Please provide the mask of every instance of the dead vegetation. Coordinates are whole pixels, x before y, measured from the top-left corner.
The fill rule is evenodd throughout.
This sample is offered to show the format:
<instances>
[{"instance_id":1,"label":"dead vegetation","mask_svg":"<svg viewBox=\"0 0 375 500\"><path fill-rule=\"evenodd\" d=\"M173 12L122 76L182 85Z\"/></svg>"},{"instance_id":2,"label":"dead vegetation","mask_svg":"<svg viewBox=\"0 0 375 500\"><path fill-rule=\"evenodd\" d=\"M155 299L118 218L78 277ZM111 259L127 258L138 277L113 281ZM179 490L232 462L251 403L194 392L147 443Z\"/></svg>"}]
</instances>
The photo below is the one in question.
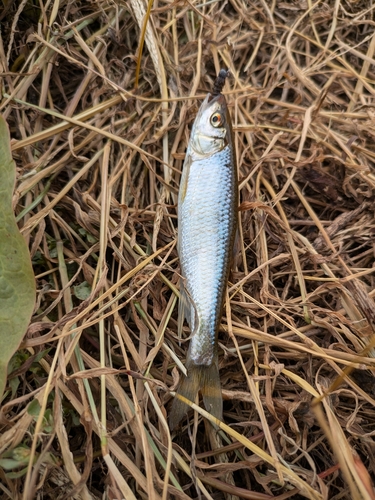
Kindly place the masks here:
<instances>
[{"instance_id":1,"label":"dead vegetation","mask_svg":"<svg viewBox=\"0 0 375 500\"><path fill-rule=\"evenodd\" d=\"M15 213L32 255L38 293L34 316L21 348L13 359L0 416L0 499L196 498L219 499L372 499L375 469L374 308L375 76L374 6L367 1L281 2L264 0L188 1L154 0L141 57L139 49L146 5L141 0L81 2L7 1L1 14L1 46L2 98L0 109L10 127L18 177L14 198ZM168 412L188 345L177 340L177 304L179 269L176 248L176 195L190 127L199 104L222 66L233 74L225 89L234 125L241 193L241 238L220 332L220 371L224 401L224 421L220 435L216 435L198 411L171 437L167 425ZM137 61L141 66L137 86Z\"/></svg>"}]
</instances>

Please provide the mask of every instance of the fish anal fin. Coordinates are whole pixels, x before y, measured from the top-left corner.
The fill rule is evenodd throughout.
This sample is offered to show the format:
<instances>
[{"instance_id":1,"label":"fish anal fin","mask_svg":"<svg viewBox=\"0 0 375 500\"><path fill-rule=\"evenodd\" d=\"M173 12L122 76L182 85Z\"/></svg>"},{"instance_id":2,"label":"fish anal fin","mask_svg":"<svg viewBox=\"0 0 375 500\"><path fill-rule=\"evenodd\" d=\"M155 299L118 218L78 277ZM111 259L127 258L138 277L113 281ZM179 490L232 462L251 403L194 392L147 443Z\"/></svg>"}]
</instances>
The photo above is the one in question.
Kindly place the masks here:
<instances>
[{"instance_id":1,"label":"fish anal fin","mask_svg":"<svg viewBox=\"0 0 375 500\"><path fill-rule=\"evenodd\" d=\"M191 324L191 308L192 310L190 299L185 288L183 277L180 280L180 294L178 310L178 336L179 342L182 337L183 325L185 318L190 326Z\"/></svg>"}]
</instances>

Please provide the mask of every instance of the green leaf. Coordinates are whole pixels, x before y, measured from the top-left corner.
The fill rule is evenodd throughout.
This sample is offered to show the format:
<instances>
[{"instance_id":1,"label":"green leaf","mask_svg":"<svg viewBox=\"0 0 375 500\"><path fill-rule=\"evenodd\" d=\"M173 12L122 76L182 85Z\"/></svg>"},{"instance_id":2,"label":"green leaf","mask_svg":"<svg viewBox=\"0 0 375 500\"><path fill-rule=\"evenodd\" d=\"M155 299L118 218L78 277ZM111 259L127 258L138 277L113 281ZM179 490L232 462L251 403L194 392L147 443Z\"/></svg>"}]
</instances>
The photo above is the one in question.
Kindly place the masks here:
<instances>
[{"instance_id":1,"label":"green leaf","mask_svg":"<svg viewBox=\"0 0 375 500\"><path fill-rule=\"evenodd\" d=\"M34 399L29 405L27 409L28 414L32 416L36 419L38 418L40 411L41 408L40 405L39 401L36 399Z\"/></svg>"},{"instance_id":2,"label":"green leaf","mask_svg":"<svg viewBox=\"0 0 375 500\"><path fill-rule=\"evenodd\" d=\"M9 361L16 350L25 334L33 311L35 300L35 281L28 248L24 239L18 229L12 207L12 198L15 181L16 169L11 154L8 128L4 119L0 116L0 400L6 383L7 367Z\"/></svg>"},{"instance_id":3,"label":"green leaf","mask_svg":"<svg viewBox=\"0 0 375 500\"><path fill-rule=\"evenodd\" d=\"M5 476L9 479L17 479L22 477L26 475L28 469L27 467L21 470L22 471L6 473Z\"/></svg>"},{"instance_id":4,"label":"green leaf","mask_svg":"<svg viewBox=\"0 0 375 500\"><path fill-rule=\"evenodd\" d=\"M11 399L13 399L17 391L20 384L20 380L19 377L14 377L9 380L8 383L11 389Z\"/></svg>"},{"instance_id":5,"label":"green leaf","mask_svg":"<svg viewBox=\"0 0 375 500\"><path fill-rule=\"evenodd\" d=\"M0 467L6 470L12 470L19 467L20 465L18 461L11 459L0 459Z\"/></svg>"},{"instance_id":6,"label":"green leaf","mask_svg":"<svg viewBox=\"0 0 375 500\"><path fill-rule=\"evenodd\" d=\"M85 281L80 284L75 286L74 287L74 293L77 298L81 300L85 300L88 299L91 293L91 287L88 283L88 282Z\"/></svg>"}]
</instances>

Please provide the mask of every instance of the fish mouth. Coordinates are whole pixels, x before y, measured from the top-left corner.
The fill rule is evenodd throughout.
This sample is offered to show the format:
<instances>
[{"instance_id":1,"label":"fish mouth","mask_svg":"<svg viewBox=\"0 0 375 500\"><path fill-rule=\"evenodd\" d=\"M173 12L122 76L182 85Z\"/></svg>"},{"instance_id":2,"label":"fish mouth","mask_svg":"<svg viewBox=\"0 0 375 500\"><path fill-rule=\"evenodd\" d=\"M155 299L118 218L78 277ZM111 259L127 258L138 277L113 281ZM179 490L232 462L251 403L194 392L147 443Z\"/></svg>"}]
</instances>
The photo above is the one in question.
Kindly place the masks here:
<instances>
[{"instance_id":1,"label":"fish mouth","mask_svg":"<svg viewBox=\"0 0 375 500\"><path fill-rule=\"evenodd\" d=\"M219 110L225 113L227 109L227 105L226 100L224 95L220 94L216 96L211 95L213 94L208 94L205 100L202 104L199 115L202 116L205 111L208 110L216 105L218 105L218 112Z\"/></svg>"},{"instance_id":2,"label":"fish mouth","mask_svg":"<svg viewBox=\"0 0 375 500\"><path fill-rule=\"evenodd\" d=\"M226 103L225 98L223 94L214 95L214 94L209 93L207 97L207 103L211 104L216 101L220 103L222 105Z\"/></svg>"}]
</instances>

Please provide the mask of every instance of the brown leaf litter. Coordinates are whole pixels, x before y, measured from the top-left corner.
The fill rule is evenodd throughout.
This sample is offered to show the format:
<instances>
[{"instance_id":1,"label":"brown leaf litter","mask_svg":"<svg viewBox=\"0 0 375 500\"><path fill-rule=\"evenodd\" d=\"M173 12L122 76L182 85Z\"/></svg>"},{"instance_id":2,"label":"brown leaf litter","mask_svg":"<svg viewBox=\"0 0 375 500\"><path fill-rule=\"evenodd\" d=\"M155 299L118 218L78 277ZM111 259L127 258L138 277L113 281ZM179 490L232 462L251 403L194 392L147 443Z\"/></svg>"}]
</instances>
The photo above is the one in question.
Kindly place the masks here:
<instances>
[{"instance_id":1,"label":"brown leaf litter","mask_svg":"<svg viewBox=\"0 0 375 500\"><path fill-rule=\"evenodd\" d=\"M19 170L13 206L32 255L38 293L34 315L24 342L12 361L6 394L0 412L0 499L196 498L217 499L373 499L375 471L374 308L375 76L373 6L368 1L272 2L261 0L194 1L65 2L3 2L0 53L2 99L0 109L11 129L13 155ZM177 339L177 310L179 267L176 248L176 202L182 164L191 125L200 101L211 88L220 68L229 68L232 75L225 87L234 126L241 194L240 237L219 339L224 418L217 433L209 423L210 415L196 405L180 429L171 436L167 424L171 401L186 356L187 342ZM147 27L143 22L147 7L152 7ZM143 54L138 51L143 27L144 41Z\"/></svg>"}]
</instances>

